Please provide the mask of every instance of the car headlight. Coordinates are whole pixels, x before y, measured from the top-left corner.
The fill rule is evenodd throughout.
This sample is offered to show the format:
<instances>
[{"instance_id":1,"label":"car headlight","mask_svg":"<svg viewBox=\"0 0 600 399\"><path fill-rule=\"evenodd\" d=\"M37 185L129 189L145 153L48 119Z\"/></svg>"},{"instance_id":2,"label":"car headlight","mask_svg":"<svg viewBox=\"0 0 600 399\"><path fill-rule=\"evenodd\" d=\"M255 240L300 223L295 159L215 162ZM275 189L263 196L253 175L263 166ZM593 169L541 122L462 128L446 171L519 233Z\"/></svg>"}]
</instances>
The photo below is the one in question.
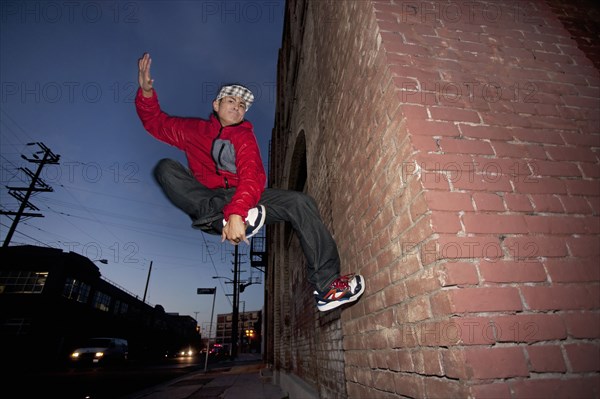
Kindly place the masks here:
<instances>
[{"instance_id":1,"label":"car headlight","mask_svg":"<svg viewBox=\"0 0 600 399\"><path fill-rule=\"evenodd\" d=\"M71 354L71 357L73 358L77 358L81 355L79 354L81 353L75 352Z\"/></svg>"},{"instance_id":2,"label":"car headlight","mask_svg":"<svg viewBox=\"0 0 600 399\"><path fill-rule=\"evenodd\" d=\"M95 355L96 358L100 358L104 356L104 353L102 352L96 352Z\"/></svg>"}]
</instances>

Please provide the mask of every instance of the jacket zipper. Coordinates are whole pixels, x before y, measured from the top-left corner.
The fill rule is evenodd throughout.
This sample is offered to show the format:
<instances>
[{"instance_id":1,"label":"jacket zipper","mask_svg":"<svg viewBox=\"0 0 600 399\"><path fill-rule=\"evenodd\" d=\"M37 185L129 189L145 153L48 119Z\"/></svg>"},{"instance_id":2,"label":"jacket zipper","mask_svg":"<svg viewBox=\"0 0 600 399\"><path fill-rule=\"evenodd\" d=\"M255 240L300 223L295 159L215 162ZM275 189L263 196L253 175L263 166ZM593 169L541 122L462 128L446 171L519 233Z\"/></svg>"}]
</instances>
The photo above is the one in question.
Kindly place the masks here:
<instances>
[{"instance_id":1,"label":"jacket zipper","mask_svg":"<svg viewBox=\"0 0 600 399\"><path fill-rule=\"evenodd\" d=\"M218 164L222 164L221 160L222 154L225 148L225 144L222 144L217 157L217 162Z\"/></svg>"},{"instance_id":2,"label":"jacket zipper","mask_svg":"<svg viewBox=\"0 0 600 399\"><path fill-rule=\"evenodd\" d=\"M217 175L221 176L221 174L219 170L219 164L221 155L223 150L224 150L224 146L222 146L219 152L217 159L213 159L215 163L215 171ZM222 126L219 130L218 134L213 141L211 147L211 154L213 154L216 143L216 142L220 137L224 127ZM229 188L228 178L224 177L224 182L225 188Z\"/></svg>"}]
</instances>

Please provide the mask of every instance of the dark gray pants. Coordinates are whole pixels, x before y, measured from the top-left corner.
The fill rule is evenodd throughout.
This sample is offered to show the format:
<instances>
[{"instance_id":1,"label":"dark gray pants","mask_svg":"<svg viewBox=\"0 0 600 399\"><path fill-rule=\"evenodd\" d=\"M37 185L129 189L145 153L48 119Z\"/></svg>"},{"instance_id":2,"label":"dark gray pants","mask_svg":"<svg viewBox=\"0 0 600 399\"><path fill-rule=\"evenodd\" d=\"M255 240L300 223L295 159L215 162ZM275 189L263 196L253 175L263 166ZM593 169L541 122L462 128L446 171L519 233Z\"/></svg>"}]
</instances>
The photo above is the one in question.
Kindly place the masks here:
<instances>
[{"instance_id":1,"label":"dark gray pants","mask_svg":"<svg viewBox=\"0 0 600 399\"><path fill-rule=\"evenodd\" d=\"M297 191L266 188L258 202L266 208L266 224L289 222L298 236L308 265L308 281L320 290L325 290L333 280L339 276L340 262L336 243L322 221L315 201L310 197ZM222 233L223 207L231 200L236 188L208 189L200 183L187 168L175 160L162 159L156 167L154 173L158 182L171 202L191 217L193 227L218 236Z\"/></svg>"}]
</instances>

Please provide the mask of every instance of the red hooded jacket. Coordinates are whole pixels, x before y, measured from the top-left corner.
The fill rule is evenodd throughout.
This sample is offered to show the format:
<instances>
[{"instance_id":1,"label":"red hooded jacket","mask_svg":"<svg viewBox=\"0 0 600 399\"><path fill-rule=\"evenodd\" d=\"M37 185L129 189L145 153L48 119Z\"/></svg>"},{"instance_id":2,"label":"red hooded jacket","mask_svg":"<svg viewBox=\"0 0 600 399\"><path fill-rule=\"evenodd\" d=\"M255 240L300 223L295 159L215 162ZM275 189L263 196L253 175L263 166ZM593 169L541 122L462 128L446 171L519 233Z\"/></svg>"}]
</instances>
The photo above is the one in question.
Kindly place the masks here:
<instances>
[{"instance_id":1,"label":"red hooded jacket","mask_svg":"<svg viewBox=\"0 0 600 399\"><path fill-rule=\"evenodd\" d=\"M192 118L172 117L161 111L155 90L150 98L144 97L139 88L135 101L136 109L145 129L157 139L181 149L186 155L190 169L198 181L208 188L237 188L231 202L224 207L223 212L226 220L234 213L246 219L249 210L257 205L265 186L266 177L252 124L245 120L238 124L222 127L217 117L212 114L208 120Z\"/></svg>"}]
</instances>

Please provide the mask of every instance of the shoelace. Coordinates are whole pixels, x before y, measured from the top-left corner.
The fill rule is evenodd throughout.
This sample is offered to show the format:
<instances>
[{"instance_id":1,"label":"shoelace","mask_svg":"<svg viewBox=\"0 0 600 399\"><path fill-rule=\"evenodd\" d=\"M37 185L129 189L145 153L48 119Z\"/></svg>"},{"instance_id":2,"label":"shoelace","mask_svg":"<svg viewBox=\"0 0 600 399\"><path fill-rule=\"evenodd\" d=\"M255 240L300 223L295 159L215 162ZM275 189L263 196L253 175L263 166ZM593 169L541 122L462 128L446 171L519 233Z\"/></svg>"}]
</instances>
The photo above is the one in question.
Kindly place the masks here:
<instances>
[{"instance_id":1,"label":"shoelace","mask_svg":"<svg viewBox=\"0 0 600 399\"><path fill-rule=\"evenodd\" d=\"M337 279L332 282L330 286L331 288L340 289L345 289L349 288L349 281L353 278L355 274L351 273L343 276L338 277Z\"/></svg>"}]
</instances>

